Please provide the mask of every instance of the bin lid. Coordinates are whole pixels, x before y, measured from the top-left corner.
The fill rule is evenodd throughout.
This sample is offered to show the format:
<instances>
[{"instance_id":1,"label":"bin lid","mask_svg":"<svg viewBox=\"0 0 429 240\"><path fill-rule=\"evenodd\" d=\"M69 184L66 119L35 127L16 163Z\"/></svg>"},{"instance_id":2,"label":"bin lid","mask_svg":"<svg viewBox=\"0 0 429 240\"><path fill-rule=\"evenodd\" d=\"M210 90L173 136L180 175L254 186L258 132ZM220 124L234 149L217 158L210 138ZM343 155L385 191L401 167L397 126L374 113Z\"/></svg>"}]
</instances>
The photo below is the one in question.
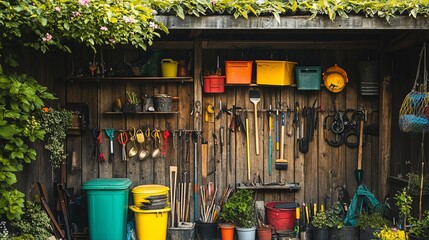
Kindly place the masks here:
<instances>
[{"instance_id":1,"label":"bin lid","mask_svg":"<svg viewBox=\"0 0 429 240\"><path fill-rule=\"evenodd\" d=\"M89 180L83 184L82 189L87 190L119 190L126 189L130 187L132 183L130 179L126 178L95 178L97 179L93 179Z\"/></svg>"},{"instance_id":2,"label":"bin lid","mask_svg":"<svg viewBox=\"0 0 429 240\"><path fill-rule=\"evenodd\" d=\"M134 193L153 194L157 194L165 192L169 190L169 187L161 185L147 184L149 185L140 185L136 187L133 188L132 191Z\"/></svg>"}]
</instances>

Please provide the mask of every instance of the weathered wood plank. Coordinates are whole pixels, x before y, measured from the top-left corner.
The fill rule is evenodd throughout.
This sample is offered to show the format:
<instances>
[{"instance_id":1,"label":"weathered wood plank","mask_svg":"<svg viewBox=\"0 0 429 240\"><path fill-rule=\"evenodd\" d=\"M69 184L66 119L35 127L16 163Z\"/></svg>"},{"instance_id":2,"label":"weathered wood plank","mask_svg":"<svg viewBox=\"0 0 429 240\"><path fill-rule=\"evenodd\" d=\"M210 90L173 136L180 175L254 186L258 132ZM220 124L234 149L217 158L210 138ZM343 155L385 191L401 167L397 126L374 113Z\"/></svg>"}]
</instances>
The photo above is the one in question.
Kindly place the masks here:
<instances>
[{"instance_id":1,"label":"weathered wood plank","mask_svg":"<svg viewBox=\"0 0 429 240\"><path fill-rule=\"evenodd\" d=\"M391 88L391 79L389 76L385 76L382 83L381 87L380 106L380 119L384 120L380 121L380 138L379 142L380 146L379 151L380 162L379 183L379 190L378 194L379 199L383 197L388 193L389 185L388 179L390 172L390 158L391 144L390 140L391 128L392 106L391 102L392 97Z\"/></svg>"},{"instance_id":2,"label":"weathered wood plank","mask_svg":"<svg viewBox=\"0 0 429 240\"><path fill-rule=\"evenodd\" d=\"M420 29L424 30L429 28L429 24L426 18L422 17L415 19L408 16L396 16L388 22L384 19L375 17L371 18L360 16L354 16L352 15L347 18L336 18L334 22L326 16L317 16L313 19L309 21L309 16L282 16L279 23L273 16L263 16L257 17L251 16L247 19L234 17L229 15L221 15L198 17L188 16L184 19L174 16L157 15L155 18L165 24L167 28L172 29L251 29L266 30L279 29L283 30L290 29L296 30L301 29L324 30L329 29L339 30L338 29L346 30L369 29L367 30L384 29Z\"/></svg>"}]
</instances>

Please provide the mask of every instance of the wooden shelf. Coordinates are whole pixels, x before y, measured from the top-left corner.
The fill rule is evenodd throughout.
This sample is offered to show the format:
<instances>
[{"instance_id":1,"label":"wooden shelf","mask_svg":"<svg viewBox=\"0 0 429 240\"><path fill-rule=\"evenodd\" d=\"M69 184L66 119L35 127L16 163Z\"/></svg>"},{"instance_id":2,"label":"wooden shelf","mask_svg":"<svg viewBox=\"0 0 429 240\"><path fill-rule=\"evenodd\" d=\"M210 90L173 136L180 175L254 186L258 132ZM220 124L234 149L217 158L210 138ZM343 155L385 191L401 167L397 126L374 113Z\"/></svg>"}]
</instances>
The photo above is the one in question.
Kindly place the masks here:
<instances>
[{"instance_id":1,"label":"wooden shelf","mask_svg":"<svg viewBox=\"0 0 429 240\"><path fill-rule=\"evenodd\" d=\"M254 186L246 186L242 184L238 184L237 187L237 189L241 189L258 190L284 190L295 191L300 189L300 185L295 183L287 183L283 185L270 185L258 184Z\"/></svg>"},{"instance_id":2,"label":"wooden shelf","mask_svg":"<svg viewBox=\"0 0 429 240\"><path fill-rule=\"evenodd\" d=\"M109 115L161 115L172 114L176 114L179 112L175 111L170 111L172 112L137 112L133 113L133 112L128 113L120 112L104 112L104 114Z\"/></svg>"},{"instance_id":3,"label":"wooden shelf","mask_svg":"<svg viewBox=\"0 0 429 240\"><path fill-rule=\"evenodd\" d=\"M145 82L145 81L150 82L161 82L178 83L193 82L193 78L191 77L145 77L129 76L125 76L121 77L71 77L67 78L67 81L71 83L76 82L122 82L126 81Z\"/></svg>"}]
</instances>

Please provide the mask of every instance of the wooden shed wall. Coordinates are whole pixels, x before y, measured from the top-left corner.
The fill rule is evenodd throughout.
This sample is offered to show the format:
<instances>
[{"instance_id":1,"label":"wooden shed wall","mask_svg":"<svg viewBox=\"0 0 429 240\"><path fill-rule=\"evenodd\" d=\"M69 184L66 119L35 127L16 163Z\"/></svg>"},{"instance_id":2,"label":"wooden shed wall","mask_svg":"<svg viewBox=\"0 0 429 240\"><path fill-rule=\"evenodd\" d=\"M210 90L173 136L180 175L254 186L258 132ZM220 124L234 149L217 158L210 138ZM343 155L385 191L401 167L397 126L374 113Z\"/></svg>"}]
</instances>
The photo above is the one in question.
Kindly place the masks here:
<instances>
[{"instance_id":1,"label":"wooden shed wall","mask_svg":"<svg viewBox=\"0 0 429 240\"><path fill-rule=\"evenodd\" d=\"M67 160L67 186L74 186L78 193L82 183L94 177L129 177L135 186L142 184L158 184L169 185L169 165L177 165L179 151L176 143L170 138L166 157L140 161L135 157L126 162L121 162L120 147L115 138L115 160L110 163L102 163L90 158L94 145L94 140L91 129L96 128L110 128L126 130L131 127L168 129L173 131L182 129L189 130L201 127L202 133L197 146L199 183L204 182L201 178L201 142L203 138L208 144L208 162L207 169L209 173L216 168L216 181L213 174L209 175L206 181L214 181L222 189L228 184L247 182L246 144L244 135L240 132L232 132L232 172L226 167L230 155L228 145L228 128L231 115L225 114L219 119L215 119L215 115L210 115L207 123L203 119L206 106L210 104L216 107L215 114L219 112L219 101L225 107L230 108L234 105L248 110L251 152L251 182L259 172L264 183L281 182L298 182L302 188L298 191L280 190L263 190L258 196L259 200L272 201L322 201L328 196L328 203L336 200L335 186L345 186L352 193L357 185L353 173L357 165L357 149L344 146L334 148L327 145L323 137L323 119L334 110L332 98L339 110L366 108L369 114L367 125L372 124L378 125L379 107L378 96L361 96L358 91L359 81L358 62L376 56L373 49L272 49L268 51L261 49L232 50L228 49L206 49L201 52L201 70L215 68L218 55L223 70L225 60L246 60L269 59L297 61L300 66L320 66L325 69L336 63L349 73L349 83L343 92L334 95L322 87L322 91L299 91L293 86L280 87L270 86L225 86L225 92L221 94L213 94L201 93L201 111L199 117L191 116L192 107L198 97L193 96L194 92L201 92L201 76L194 75L194 83L163 83L140 81L100 82L75 81L66 85L65 95L61 96L65 104L79 102L88 103L90 110L90 128L82 135L70 135L67 140L67 153L77 152L81 168L76 171L69 171L70 159ZM268 153L268 116L266 111L271 104L274 109L287 106L292 110L295 102L299 102L300 107L312 107L315 101L319 108L317 129L308 154L294 153L296 142L293 132L285 137L285 157L289 163L288 171L274 171L270 177L267 169ZM149 95L165 92L178 98L178 114L164 115L108 115L103 113L111 110L114 99L120 96L124 101L126 92L132 90ZM375 193L378 189L377 177L379 173L378 162L378 137L368 135L364 150L363 167L365 171L364 183ZM261 98L258 108L260 112L258 116L259 126L257 130L259 135L260 155L255 154L253 106L249 99L250 89L259 90ZM142 54L135 50L122 49L103 52L108 65L124 61L130 61ZM222 162L220 162L220 147L218 145L215 162L213 134L220 138L219 129L222 125L225 129L225 145L223 151ZM87 49L72 55L76 66L84 66L93 58ZM183 178L184 171L188 172L188 178L193 179L193 159L194 149L191 143L190 161L179 169L179 180ZM194 50L188 49L181 52L165 50L164 56L174 58L187 57L188 52ZM108 137L103 133L103 149L106 159L108 155ZM286 126L292 127L292 115L286 119ZM273 163L280 153L273 149ZM276 136L273 128L272 135Z\"/></svg>"},{"instance_id":2,"label":"wooden shed wall","mask_svg":"<svg viewBox=\"0 0 429 240\"><path fill-rule=\"evenodd\" d=\"M93 128L104 128L127 129L132 126L178 130L183 129L191 130L201 122L202 132L201 136L208 141L209 157L208 171L213 170L213 133L219 134L219 127L223 125L227 131L230 117L226 115L217 120L210 114L208 123L203 120L203 109L208 104L214 105L218 114L219 99L228 109L235 105L249 109L249 119L250 133L253 134L253 106L249 99L249 89L259 90L261 94L260 110L268 109L270 104L275 108L280 103L284 102L290 105L299 100L300 106L311 106L316 98L320 107L318 127L308 153L299 155L295 158L294 148L296 143L291 137L286 136L285 155L289 162L288 171L273 171L272 177L267 174L267 139L268 133L267 114L262 110L259 116L259 130L261 153L258 157L254 153L254 139L251 137L251 173L252 179L258 171L264 182L298 182L302 188L298 191L272 190L261 191L258 195L259 200L272 201L317 201L322 202L325 197L329 197L328 202L336 199L335 187L345 185L351 194L357 185L352 171L356 168L357 150L346 147L334 148L328 146L323 139L323 118L334 108L330 97L334 97L338 109L366 107L369 112L369 120L366 124L384 125L386 120L379 117L380 101L378 96L360 96L358 89L360 79L357 63L369 57L381 57L371 49L314 49L272 50L270 54L262 49L235 50L227 49L202 49L191 44L191 47L180 50L165 50L173 58L187 58L190 52L194 55L195 66L200 65L201 69L215 67L217 55L223 64L224 60L245 58L253 60L273 55L276 59L296 61L301 65L314 65L326 68L336 63L348 72L350 81L343 92L334 95L323 89L319 92L302 92L293 87L247 86L226 86L223 94L209 94L201 93L201 77L197 70L193 75L194 83L169 83L122 81L124 82L94 82L76 81L70 84L65 81L67 75L71 73L72 61L76 70L80 65L84 69L93 57L90 49L79 48L74 51L72 56L61 53L35 54L23 65L23 70L34 76L58 96L59 100L51 103L53 106L79 102L89 104L90 123L86 132L81 135L69 135L67 141L67 150L69 157L74 150L77 154L79 162L79 170L70 170L70 157L66 160L63 174L57 170L52 171L49 165L48 156L41 146L38 146L38 161L31 164L20 176L19 188L27 192L32 181L41 181L51 185L56 181L65 181L68 187L75 187L75 194L81 194L80 187L87 180L98 177L128 177L133 181L134 186L153 183L169 185L169 165L177 165L178 147L173 148L172 137L169 143L167 157L140 161L135 158L123 163L120 158L120 146L115 142L115 160L111 163L101 163L91 157L94 146ZM388 56L389 60L383 63L388 66L392 64L392 69L383 69L387 72L392 71L392 100L392 136L386 141L392 141L391 171L394 175L401 171L400 163L404 160L404 156L416 156L417 137L400 133L396 128L396 116L400 102L407 91L414 76L416 57L421 47L417 46ZM117 97L124 97L127 90L150 94L166 92L179 98L177 104L178 114L166 115L107 115L103 113L111 110L113 100ZM219 147L217 151L216 183L222 188L229 184L247 181L245 150L245 142L242 133L233 133L233 165L235 170L230 172L226 167L227 152L225 147L221 164ZM379 179L381 168L379 162L379 138L375 136L368 136L363 152L364 183L381 199ZM104 51L105 62L112 65L144 56L142 51L126 49ZM183 171L189 171L188 179L193 179L193 147L191 143L190 160L178 173L183 176ZM202 100L202 112L198 119L190 115L191 107L197 98ZM103 142L103 153L108 157L108 138L104 133ZM273 149L273 161L279 153ZM385 80L380 71L380 84ZM213 181L213 175L209 175L207 181ZM198 154L201 155L200 144L198 144ZM403 144L403 139L407 139L407 144ZM198 182L202 183L201 174Z\"/></svg>"}]
</instances>

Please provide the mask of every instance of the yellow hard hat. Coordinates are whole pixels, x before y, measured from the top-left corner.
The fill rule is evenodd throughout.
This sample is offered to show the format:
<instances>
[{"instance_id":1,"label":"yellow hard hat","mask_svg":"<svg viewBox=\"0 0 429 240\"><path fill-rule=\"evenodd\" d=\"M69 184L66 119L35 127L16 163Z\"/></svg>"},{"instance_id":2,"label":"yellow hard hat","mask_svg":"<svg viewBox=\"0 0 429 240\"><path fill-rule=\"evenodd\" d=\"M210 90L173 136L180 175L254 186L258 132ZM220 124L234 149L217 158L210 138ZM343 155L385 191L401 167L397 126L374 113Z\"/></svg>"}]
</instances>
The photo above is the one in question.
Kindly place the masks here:
<instances>
[{"instance_id":1,"label":"yellow hard hat","mask_svg":"<svg viewBox=\"0 0 429 240\"><path fill-rule=\"evenodd\" d=\"M332 92L337 93L341 91L345 88L346 84L348 81L347 74L343 69L339 67L338 67L336 63L335 65L325 70L323 74L323 78L324 84L327 89Z\"/></svg>"}]
</instances>

